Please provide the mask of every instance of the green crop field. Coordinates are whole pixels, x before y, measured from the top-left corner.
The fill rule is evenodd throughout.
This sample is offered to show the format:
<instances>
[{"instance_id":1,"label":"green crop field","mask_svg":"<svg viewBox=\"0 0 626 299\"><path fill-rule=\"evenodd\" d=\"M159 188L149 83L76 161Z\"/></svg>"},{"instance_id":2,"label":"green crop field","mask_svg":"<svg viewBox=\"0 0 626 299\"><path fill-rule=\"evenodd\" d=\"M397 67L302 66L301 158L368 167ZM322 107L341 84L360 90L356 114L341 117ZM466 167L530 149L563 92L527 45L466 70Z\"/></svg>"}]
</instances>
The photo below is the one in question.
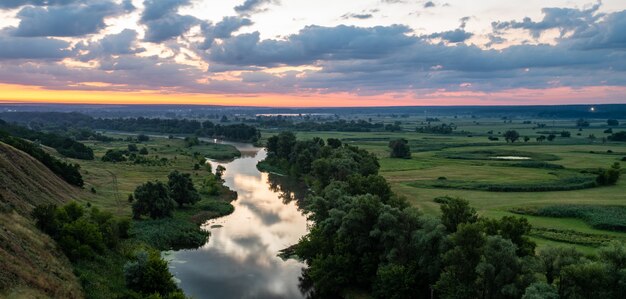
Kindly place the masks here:
<instances>
[{"instance_id":1,"label":"green crop field","mask_svg":"<svg viewBox=\"0 0 626 299\"><path fill-rule=\"evenodd\" d=\"M402 118L372 117L372 122L401 122L403 132L296 132L299 138L337 138L346 143L364 148L378 156L381 164L381 173L390 183L395 192L407 198L410 203L428 214L439 214L439 205L432 200L441 196L465 197L484 217L501 217L507 215L516 215L528 218L534 229L533 237L540 245L555 244L571 244L587 252L609 239L626 239L626 233L612 230L595 228L581 217L560 217L513 214L515 209L561 205L626 206L626 179L622 178L615 186L595 186L595 170L607 167L626 158L626 143L610 142L605 139L609 134L603 132L608 128L605 119L590 120L590 127L580 129L576 127L575 120L529 119L504 120L448 117L431 124L453 123L458 127L453 134L431 134L415 133L415 127L426 125L425 118L415 117ZM399 138L407 139L413 155L411 159L389 159L388 141ZM507 143L502 135L506 130L517 130L521 138L516 143ZM537 141L537 136L554 134L556 138L552 141ZM264 138L273 135L275 131L267 130L263 133ZM561 137L561 131L568 131L571 137ZM626 126L622 125L613 131L626 130ZM594 209L596 215L607 209ZM497 141L488 140L488 136L497 137ZM537 128L539 124L544 124L544 128Z\"/></svg>"}]
</instances>

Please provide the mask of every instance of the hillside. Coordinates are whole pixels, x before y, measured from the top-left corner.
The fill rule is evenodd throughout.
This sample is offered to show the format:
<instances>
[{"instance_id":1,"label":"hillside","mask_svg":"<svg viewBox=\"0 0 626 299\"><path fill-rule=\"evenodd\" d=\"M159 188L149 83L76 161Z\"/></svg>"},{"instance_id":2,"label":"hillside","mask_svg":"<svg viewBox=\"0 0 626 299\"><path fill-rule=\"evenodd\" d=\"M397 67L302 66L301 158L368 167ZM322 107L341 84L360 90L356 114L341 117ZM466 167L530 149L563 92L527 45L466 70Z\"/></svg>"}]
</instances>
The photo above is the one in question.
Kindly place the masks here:
<instances>
[{"instance_id":1,"label":"hillside","mask_svg":"<svg viewBox=\"0 0 626 299\"><path fill-rule=\"evenodd\" d=\"M28 155L10 146L0 142L0 261L0 298L82 298L82 292L80 285L73 273L71 265L67 259L48 236L38 230L35 226L29 215L34 206L41 204L60 204L78 198L81 191L71 186L54 174L45 166Z\"/></svg>"}]
</instances>

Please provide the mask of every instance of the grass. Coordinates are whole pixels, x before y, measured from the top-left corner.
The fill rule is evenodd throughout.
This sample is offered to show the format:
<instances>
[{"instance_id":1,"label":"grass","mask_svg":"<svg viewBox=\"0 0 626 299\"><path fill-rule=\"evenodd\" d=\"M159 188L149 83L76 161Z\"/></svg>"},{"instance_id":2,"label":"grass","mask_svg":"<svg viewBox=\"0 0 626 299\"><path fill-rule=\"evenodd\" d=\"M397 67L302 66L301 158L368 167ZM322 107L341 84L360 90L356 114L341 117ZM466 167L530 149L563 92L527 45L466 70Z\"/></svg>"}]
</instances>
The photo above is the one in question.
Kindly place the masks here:
<instances>
[{"instance_id":1,"label":"grass","mask_svg":"<svg viewBox=\"0 0 626 299\"><path fill-rule=\"evenodd\" d=\"M581 219L594 228L613 231L626 231L626 206L612 206L590 205L553 205L536 208L527 208L513 209L512 212L524 215L530 215L560 218L574 218Z\"/></svg>"}]
</instances>

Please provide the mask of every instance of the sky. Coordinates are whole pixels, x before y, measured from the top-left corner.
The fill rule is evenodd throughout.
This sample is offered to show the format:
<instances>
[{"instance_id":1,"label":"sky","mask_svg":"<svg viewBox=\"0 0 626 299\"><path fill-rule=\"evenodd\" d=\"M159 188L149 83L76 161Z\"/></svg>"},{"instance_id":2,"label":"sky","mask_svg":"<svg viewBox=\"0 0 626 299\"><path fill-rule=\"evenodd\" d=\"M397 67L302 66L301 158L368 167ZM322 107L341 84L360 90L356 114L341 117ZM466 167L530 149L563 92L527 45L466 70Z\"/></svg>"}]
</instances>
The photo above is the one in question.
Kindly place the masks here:
<instances>
[{"instance_id":1,"label":"sky","mask_svg":"<svg viewBox=\"0 0 626 299\"><path fill-rule=\"evenodd\" d=\"M83 103L197 104L297 107L455 105L532 105L626 103L626 0L535 0L513 1L489 0L474 1L460 0L425 1L420 0L8 0L0 0L0 103L28 102Z\"/></svg>"}]
</instances>

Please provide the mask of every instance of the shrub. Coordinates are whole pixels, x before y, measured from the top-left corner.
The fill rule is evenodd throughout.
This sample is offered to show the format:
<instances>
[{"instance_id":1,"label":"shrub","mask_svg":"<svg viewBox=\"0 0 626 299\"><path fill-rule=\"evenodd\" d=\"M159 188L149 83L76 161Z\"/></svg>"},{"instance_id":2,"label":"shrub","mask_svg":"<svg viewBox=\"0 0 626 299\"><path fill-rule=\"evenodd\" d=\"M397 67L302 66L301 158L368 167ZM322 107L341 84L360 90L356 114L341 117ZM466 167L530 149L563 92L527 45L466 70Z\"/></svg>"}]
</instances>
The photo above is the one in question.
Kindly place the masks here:
<instances>
[{"instance_id":1,"label":"shrub","mask_svg":"<svg viewBox=\"0 0 626 299\"><path fill-rule=\"evenodd\" d=\"M198 225L188 221L175 218L167 218L165 219L136 221L133 226L131 231L133 236L137 239L142 241L160 250L173 250L197 248L206 243L209 233L199 228Z\"/></svg>"},{"instance_id":2,"label":"shrub","mask_svg":"<svg viewBox=\"0 0 626 299\"><path fill-rule=\"evenodd\" d=\"M138 186L134 192L135 201L132 206L133 216L135 219L139 219L143 215L147 214L153 219L168 217L172 217L172 212L174 208L175 202L170 198L168 188L161 182L155 181L157 182L148 182L142 185Z\"/></svg>"},{"instance_id":3,"label":"shrub","mask_svg":"<svg viewBox=\"0 0 626 299\"><path fill-rule=\"evenodd\" d=\"M608 170L602 169L599 170L599 173L596 179L596 182L600 185L615 185L619 179L621 174L620 169L620 164L616 162Z\"/></svg>"},{"instance_id":4,"label":"shrub","mask_svg":"<svg viewBox=\"0 0 626 299\"><path fill-rule=\"evenodd\" d=\"M121 150L109 149L102 158L103 163L104 162L122 162L127 160L125 156L129 153L126 151Z\"/></svg>"},{"instance_id":5,"label":"shrub","mask_svg":"<svg viewBox=\"0 0 626 299\"><path fill-rule=\"evenodd\" d=\"M169 272L167 262L162 259L157 252L152 252L148 253L144 251L137 253L135 260L127 263L124 267L124 277L128 288L137 292L147 295L156 293L160 295L167 295L172 292L175 292L179 290L173 280L173 275Z\"/></svg>"}]
</instances>

